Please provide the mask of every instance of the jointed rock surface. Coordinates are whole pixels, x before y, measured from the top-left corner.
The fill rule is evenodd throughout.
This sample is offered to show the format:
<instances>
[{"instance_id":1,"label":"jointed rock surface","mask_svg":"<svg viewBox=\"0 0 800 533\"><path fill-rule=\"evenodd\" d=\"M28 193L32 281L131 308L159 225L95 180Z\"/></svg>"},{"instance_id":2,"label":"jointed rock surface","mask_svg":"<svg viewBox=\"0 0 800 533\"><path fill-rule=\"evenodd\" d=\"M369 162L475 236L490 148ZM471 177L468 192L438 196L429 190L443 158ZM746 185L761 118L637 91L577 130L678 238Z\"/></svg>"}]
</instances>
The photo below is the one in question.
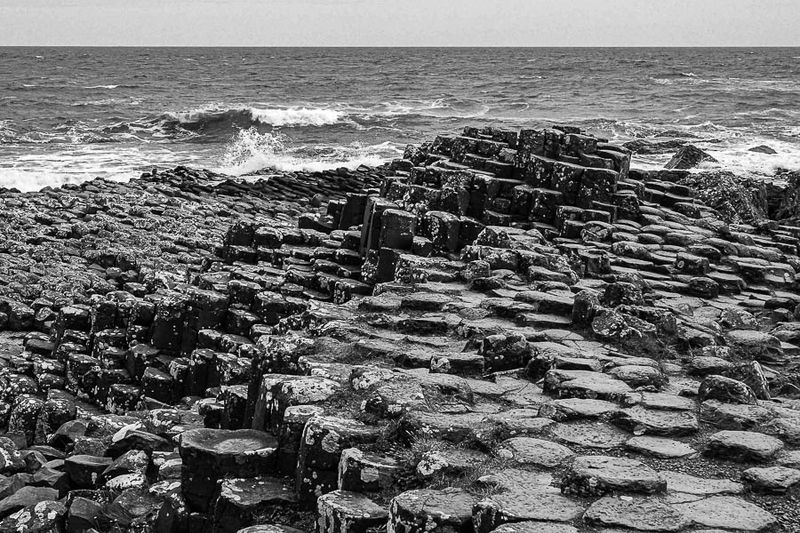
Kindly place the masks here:
<instances>
[{"instance_id":1,"label":"jointed rock surface","mask_svg":"<svg viewBox=\"0 0 800 533\"><path fill-rule=\"evenodd\" d=\"M252 183L185 168L145 175L124 184L100 180L36 193L0 192L0 424L0 531L109 531L287 533L437 532L800 531L800 294L797 283L799 227L785 221L736 222L697 199L688 170L641 171L630 168L630 152L567 126L540 130L474 129L407 148L404 158L378 168L270 175Z\"/></svg>"}]
</instances>

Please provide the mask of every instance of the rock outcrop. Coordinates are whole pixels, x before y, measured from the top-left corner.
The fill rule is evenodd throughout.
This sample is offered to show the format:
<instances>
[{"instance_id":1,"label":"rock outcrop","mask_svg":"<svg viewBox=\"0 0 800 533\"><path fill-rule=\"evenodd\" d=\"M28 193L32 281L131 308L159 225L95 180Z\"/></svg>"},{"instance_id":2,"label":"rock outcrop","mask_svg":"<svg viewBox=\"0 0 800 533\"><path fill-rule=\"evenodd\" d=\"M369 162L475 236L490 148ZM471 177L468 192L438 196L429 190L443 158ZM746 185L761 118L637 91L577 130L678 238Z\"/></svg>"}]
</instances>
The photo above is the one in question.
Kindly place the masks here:
<instances>
[{"instance_id":1,"label":"rock outcrop","mask_svg":"<svg viewBox=\"0 0 800 533\"><path fill-rule=\"evenodd\" d=\"M37 193L0 192L0 357L0 424L0 531L298 532L341 533L374 531L583 532L605 527L637 531L794 531L800 526L796 496L800 478L800 384L797 268L800 227L773 221L755 226L730 220L687 183L688 172L630 170L630 152L565 125L543 130L468 129L407 149L403 158L376 169L273 175L251 182L181 168L118 184L101 180Z\"/></svg>"}]
</instances>

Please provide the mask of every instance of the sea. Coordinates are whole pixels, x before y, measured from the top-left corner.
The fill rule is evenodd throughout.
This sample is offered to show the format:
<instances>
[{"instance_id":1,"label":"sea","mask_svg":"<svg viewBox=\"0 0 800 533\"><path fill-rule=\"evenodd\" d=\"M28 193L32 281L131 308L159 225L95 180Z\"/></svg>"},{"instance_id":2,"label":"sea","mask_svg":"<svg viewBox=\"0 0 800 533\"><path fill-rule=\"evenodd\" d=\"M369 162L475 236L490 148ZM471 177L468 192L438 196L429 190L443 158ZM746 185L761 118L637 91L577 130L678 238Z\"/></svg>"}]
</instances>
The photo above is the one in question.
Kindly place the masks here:
<instances>
[{"instance_id":1,"label":"sea","mask_svg":"<svg viewBox=\"0 0 800 533\"><path fill-rule=\"evenodd\" d=\"M122 181L156 169L185 165L243 177L263 169L309 170L379 164L401 155L405 145L460 131L465 125L519 128L569 124L614 141L682 139L701 147L734 172L768 176L778 168L800 169L800 48L56 48L0 47L0 186L28 191L101 177ZM635 156L635 164L646 168L662 166L675 150L671 148ZM775 155L748 151L759 144L771 147Z\"/></svg>"}]
</instances>

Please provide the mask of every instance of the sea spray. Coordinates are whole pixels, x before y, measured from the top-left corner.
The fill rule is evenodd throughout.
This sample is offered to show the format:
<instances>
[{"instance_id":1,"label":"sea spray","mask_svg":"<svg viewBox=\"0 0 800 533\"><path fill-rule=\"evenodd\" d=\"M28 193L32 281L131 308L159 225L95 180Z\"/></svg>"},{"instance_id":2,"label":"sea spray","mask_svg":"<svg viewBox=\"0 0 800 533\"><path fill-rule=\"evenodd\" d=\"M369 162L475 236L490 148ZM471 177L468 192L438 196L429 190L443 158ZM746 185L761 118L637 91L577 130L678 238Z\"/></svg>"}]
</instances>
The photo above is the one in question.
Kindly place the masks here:
<instances>
[{"instance_id":1,"label":"sea spray","mask_svg":"<svg viewBox=\"0 0 800 533\"><path fill-rule=\"evenodd\" d=\"M218 171L239 176L267 169L273 169L281 171L317 171L340 167L355 168L361 165L375 166L401 154L400 148L389 142L366 146L357 142L342 146L334 145L317 145L311 146L297 145L285 134L278 132L259 132L255 127L238 131L222 156Z\"/></svg>"}]
</instances>

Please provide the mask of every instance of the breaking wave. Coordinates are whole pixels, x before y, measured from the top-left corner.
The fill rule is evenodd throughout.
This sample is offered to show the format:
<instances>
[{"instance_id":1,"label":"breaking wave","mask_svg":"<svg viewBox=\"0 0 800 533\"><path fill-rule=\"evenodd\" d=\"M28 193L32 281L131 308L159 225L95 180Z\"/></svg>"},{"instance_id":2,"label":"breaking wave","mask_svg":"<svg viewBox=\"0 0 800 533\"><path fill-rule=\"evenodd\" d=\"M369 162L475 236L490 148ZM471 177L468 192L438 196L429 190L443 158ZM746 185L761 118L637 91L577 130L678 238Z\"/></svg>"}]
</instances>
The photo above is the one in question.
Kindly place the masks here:
<instances>
[{"instance_id":1,"label":"breaking wave","mask_svg":"<svg viewBox=\"0 0 800 533\"><path fill-rule=\"evenodd\" d=\"M281 133L261 133L255 128L241 130L227 147L217 170L224 173L240 176L250 174L267 169L282 171L319 171L340 167L355 168L361 165L373 166L381 164L394 157L398 157L402 153L400 148L389 142L372 145L366 145L356 142L346 145L294 145L289 137Z\"/></svg>"},{"instance_id":2,"label":"breaking wave","mask_svg":"<svg viewBox=\"0 0 800 533\"><path fill-rule=\"evenodd\" d=\"M202 131L208 129L221 127L228 129L234 126L241 128L259 125L264 125L276 127L287 126L322 126L336 124L343 119L344 113L333 109L296 107L278 108L237 107L233 108L203 108L186 112L168 113L163 117L167 125L172 124L191 131Z\"/></svg>"}]
</instances>

